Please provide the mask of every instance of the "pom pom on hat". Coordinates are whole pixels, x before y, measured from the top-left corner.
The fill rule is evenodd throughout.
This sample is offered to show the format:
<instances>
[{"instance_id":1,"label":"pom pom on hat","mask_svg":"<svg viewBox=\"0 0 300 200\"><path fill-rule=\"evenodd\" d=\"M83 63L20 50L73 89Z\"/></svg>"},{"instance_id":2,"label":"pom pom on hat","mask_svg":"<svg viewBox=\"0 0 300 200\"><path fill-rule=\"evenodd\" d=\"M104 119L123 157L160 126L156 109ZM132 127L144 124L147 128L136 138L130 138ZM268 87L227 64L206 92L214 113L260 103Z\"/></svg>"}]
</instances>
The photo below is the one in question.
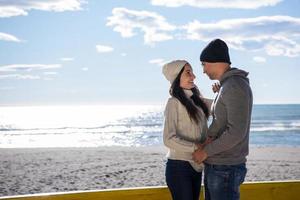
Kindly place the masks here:
<instances>
[{"instance_id":1,"label":"pom pom on hat","mask_svg":"<svg viewBox=\"0 0 300 200\"><path fill-rule=\"evenodd\" d=\"M216 40L211 41L203 50L200 56L200 61L205 62L215 63L216 62L223 62L231 64L227 45L223 40L219 39L214 39Z\"/></svg>"},{"instance_id":2,"label":"pom pom on hat","mask_svg":"<svg viewBox=\"0 0 300 200\"><path fill-rule=\"evenodd\" d=\"M162 71L167 80L172 84L173 82L176 78L182 69L188 62L184 60L176 60L171 62L170 62L164 65Z\"/></svg>"}]
</instances>

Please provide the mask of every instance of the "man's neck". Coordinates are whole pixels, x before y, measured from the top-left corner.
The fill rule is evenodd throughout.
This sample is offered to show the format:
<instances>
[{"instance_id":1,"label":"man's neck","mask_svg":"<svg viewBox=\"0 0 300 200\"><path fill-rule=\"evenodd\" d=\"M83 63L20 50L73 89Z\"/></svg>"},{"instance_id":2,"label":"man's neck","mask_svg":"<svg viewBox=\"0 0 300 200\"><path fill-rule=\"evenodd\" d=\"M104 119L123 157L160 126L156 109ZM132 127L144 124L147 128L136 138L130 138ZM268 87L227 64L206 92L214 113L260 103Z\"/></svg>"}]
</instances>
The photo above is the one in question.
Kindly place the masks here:
<instances>
[{"instance_id":1,"label":"man's neck","mask_svg":"<svg viewBox=\"0 0 300 200\"><path fill-rule=\"evenodd\" d=\"M219 71L217 78L217 80L219 80L220 81L222 77L225 73L231 69L230 65L227 63L220 63L218 67Z\"/></svg>"}]
</instances>

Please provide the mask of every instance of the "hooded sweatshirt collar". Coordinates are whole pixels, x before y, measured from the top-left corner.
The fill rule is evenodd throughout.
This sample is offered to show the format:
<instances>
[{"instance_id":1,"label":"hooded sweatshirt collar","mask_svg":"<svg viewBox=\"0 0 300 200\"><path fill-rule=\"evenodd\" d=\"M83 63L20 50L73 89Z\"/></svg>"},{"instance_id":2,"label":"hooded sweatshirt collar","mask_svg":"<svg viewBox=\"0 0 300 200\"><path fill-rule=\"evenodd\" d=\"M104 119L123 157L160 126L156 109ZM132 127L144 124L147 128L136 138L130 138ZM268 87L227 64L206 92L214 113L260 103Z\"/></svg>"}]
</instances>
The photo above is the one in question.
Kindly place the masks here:
<instances>
[{"instance_id":1,"label":"hooded sweatshirt collar","mask_svg":"<svg viewBox=\"0 0 300 200\"><path fill-rule=\"evenodd\" d=\"M243 70L241 70L237 68L231 68L223 74L220 80L220 84L222 85L227 79L233 76L238 76L248 81L246 82L249 82L249 79L247 77L249 73Z\"/></svg>"}]
</instances>

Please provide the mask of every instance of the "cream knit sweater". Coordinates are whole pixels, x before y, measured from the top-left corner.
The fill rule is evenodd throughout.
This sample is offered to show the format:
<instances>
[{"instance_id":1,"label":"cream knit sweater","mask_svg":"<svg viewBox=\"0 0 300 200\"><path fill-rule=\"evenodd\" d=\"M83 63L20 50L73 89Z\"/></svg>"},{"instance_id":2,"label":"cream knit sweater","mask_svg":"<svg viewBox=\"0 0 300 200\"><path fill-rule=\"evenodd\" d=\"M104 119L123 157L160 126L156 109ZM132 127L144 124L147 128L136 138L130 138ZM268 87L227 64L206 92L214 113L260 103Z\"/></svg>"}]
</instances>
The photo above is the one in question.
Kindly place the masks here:
<instances>
[{"instance_id":1,"label":"cream knit sweater","mask_svg":"<svg viewBox=\"0 0 300 200\"><path fill-rule=\"evenodd\" d=\"M196 143L200 143L201 141L205 140L208 128L207 123L206 117L201 108L199 108L200 114L200 121L198 125L190 118L188 113L185 107L180 102L177 98L173 97L168 99L164 114L165 117L163 135L163 139L165 146L169 148L167 156L168 159L188 161L196 171L203 171L203 164L199 164L195 163L192 159L192 154L197 148ZM202 98L209 108L212 102L212 100ZM185 90L186 96L190 97L193 93L189 90Z\"/></svg>"}]
</instances>

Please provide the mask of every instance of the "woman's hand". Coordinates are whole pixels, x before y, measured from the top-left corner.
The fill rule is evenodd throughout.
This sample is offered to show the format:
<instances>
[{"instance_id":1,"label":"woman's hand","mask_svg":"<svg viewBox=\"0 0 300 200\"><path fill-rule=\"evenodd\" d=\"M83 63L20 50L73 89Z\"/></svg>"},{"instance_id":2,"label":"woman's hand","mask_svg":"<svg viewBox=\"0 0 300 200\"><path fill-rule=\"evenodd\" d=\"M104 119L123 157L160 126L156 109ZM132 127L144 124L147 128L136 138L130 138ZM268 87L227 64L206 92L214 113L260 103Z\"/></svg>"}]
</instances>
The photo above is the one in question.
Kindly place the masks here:
<instances>
[{"instance_id":1,"label":"woman's hand","mask_svg":"<svg viewBox=\"0 0 300 200\"><path fill-rule=\"evenodd\" d=\"M207 157L207 155L205 151L203 150L205 146L213 141L213 138L209 137L205 140L205 142L203 143L196 143L197 148L192 155L193 157L193 159L196 163L201 164Z\"/></svg>"},{"instance_id":2,"label":"woman's hand","mask_svg":"<svg viewBox=\"0 0 300 200\"><path fill-rule=\"evenodd\" d=\"M215 93L219 92L220 88L220 83L216 82L218 83L215 83L212 85L212 89L214 93Z\"/></svg>"},{"instance_id":3,"label":"woman's hand","mask_svg":"<svg viewBox=\"0 0 300 200\"><path fill-rule=\"evenodd\" d=\"M197 149L192 155L193 160L198 164L200 164L207 158L207 154L204 150L200 149Z\"/></svg>"}]
</instances>

